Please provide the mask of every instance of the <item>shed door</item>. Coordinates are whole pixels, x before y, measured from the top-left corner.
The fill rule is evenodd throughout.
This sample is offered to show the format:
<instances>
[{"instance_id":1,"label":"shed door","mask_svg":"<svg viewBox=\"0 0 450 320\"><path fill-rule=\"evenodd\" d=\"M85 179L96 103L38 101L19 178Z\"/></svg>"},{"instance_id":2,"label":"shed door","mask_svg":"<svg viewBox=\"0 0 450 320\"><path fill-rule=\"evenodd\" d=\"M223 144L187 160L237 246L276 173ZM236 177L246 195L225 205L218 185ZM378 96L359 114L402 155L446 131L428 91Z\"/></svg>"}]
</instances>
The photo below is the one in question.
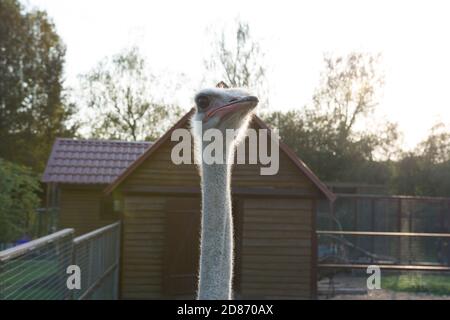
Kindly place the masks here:
<instances>
[{"instance_id":1,"label":"shed door","mask_svg":"<svg viewBox=\"0 0 450 320\"><path fill-rule=\"evenodd\" d=\"M198 282L198 273L200 250L201 198L177 198L167 202L166 208L167 224L166 243L164 287L165 295L173 297L188 299L194 299L196 295ZM234 200L232 209L234 222L235 255L234 260L234 288L237 292L240 287L240 270L241 226L241 222L238 214L239 210L238 202Z\"/></svg>"},{"instance_id":2,"label":"shed door","mask_svg":"<svg viewBox=\"0 0 450 320\"><path fill-rule=\"evenodd\" d=\"M166 250L165 273L164 286L165 294L173 297L188 298L194 298L196 293L197 285L199 255L200 239L200 219L201 215L200 202L200 198L178 198L168 201L166 209L167 219Z\"/></svg>"},{"instance_id":3,"label":"shed door","mask_svg":"<svg viewBox=\"0 0 450 320\"><path fill-rule=\"evenodd\" d=\"M316 261L315 256L316 251L314 202L310 199L245 199L244 204L244 215L242 249L242 270L241 291L243 299L308 299L314 297L316 283L315 274Z\"/></svg>"}]
</instances>

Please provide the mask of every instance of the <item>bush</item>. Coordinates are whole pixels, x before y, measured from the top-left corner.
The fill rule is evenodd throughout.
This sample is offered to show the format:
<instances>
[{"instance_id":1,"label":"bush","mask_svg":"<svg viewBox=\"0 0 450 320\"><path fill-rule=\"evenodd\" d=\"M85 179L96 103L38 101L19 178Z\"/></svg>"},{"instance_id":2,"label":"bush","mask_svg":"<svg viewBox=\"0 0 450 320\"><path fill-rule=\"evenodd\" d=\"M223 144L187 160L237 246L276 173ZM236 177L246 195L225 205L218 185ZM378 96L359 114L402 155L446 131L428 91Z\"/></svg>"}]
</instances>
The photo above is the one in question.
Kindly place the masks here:
<instances>
[{"instance_id":1,"label":"bush","mask_svg":"<svg viewBox=\"0 0 450 320\"><path fill-rule=\"evenodd\" d=\"M439 295L450 295L450 284L448 275L443 275L423 274L410 272L407 274L395 275L382 277L382 288L400 292L426 293L430 294Z\"/></svg>"},{"instance_id":2,"label":"bush","mask_svg":"<svg viewBox=\"0 0 450 320\"><path fill-rule=\"evenodd\" d=\"M40 187L38 178L29 168L0 159L0 242L12 242L29 233L30 228L33 224L32 220L35 216L35 211L38 206L40 201L38 195Z\"/></svg>"}]
</instances>

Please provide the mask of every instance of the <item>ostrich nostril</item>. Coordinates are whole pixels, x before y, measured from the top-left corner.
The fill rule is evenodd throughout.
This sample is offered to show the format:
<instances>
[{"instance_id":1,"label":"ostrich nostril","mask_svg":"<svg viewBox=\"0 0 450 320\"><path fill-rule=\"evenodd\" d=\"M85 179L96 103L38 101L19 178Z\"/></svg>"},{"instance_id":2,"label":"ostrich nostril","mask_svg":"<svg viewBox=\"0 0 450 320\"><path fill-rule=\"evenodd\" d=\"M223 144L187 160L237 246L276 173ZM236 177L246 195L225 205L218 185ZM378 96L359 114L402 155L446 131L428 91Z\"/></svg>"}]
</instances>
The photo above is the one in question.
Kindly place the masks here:
<instances>
[{"instance_id":1,"label":"ostrich nostril","mask_svg":"<svg viewBox=\"0 0 450 320\"><path fill-rule=\"evenodd\" d=\"M238 98L233 98L229 100L229 103L231 103L235 102L239 100Z\"/></svg>"}]
</instances>

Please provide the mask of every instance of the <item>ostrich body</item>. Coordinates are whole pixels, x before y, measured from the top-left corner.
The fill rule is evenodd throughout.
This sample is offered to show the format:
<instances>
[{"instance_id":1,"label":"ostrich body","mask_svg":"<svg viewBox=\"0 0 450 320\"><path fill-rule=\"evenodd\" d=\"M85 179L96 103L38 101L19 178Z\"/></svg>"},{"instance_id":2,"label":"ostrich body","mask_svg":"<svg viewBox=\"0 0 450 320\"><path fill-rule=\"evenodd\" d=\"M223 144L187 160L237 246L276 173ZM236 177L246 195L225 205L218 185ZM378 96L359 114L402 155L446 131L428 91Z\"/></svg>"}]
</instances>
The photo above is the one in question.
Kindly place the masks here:
<instances>
[{"instance_id":1,"label":"ostrich body","mask_svg":"<svg viewBox=\"0 0 450 320\"><path fill-rule=\"evenodd\" d=\"M221 299L232 299L233 258L233 227L231 201L231 164L234 157L235 146L246 131L253 110L258 103L258 99L241 90L235 89L213 88L200 91L195 97L196 111L191 120L191 126L194 139L196 163L198 163L201 178L202 196L201 241L200 254L200 261L198 291L198 299L202 300ZM203 153L207 145L212 142L205 142L202 135L210 129L219 130L222 135L223 147L220 161L213 163L206 161ZM235 135L230 139L225 139L228 129L235 130Z\"/></svg>"}]
</instances>

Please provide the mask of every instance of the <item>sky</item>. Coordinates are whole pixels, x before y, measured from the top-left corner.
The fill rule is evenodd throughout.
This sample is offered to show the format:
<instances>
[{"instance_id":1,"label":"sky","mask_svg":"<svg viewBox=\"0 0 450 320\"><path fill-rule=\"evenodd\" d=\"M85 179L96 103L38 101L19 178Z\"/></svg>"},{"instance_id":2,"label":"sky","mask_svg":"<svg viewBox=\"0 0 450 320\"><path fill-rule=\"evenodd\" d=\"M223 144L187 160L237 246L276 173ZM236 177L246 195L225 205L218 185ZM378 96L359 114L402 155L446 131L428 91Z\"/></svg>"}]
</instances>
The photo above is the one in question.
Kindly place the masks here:
<instances>
[{"instance_id":1,"label":"sky","mask_svg":"<svg viewBox=\"0 0 450 320\"><path fill-rule=\"evenodd\" d=\"M450 43L449 39L450 23L449 14L450 2L429 0L421 1L361 1L327 1L323 0L307 1L245 1L239 0L217 1L192 0L188 1L108 0L22 0L24 4L46 10L55 23L57 31L67 46L66 65L66 84L76 85L78 74L87 72L103 58L117 53L130 46L138 46L153 70L169 74L185 74L186 90L182 91L180 101L190 107L192 99L192 90L199 89L204 73L204 59L210 55L210 40L207 35L208 30L233 23L237 18L248 22L253 37L258 40L265 55L269 93L270 108L277 109L301 107L310 102L314 89L318 86L324 52L344 54L355 50L382 54L385 83L377 117L398 123L403 135L403 148L411 149L426 136L431 126L439 120L450 125Z\"/></svg>"}]
</instances>

